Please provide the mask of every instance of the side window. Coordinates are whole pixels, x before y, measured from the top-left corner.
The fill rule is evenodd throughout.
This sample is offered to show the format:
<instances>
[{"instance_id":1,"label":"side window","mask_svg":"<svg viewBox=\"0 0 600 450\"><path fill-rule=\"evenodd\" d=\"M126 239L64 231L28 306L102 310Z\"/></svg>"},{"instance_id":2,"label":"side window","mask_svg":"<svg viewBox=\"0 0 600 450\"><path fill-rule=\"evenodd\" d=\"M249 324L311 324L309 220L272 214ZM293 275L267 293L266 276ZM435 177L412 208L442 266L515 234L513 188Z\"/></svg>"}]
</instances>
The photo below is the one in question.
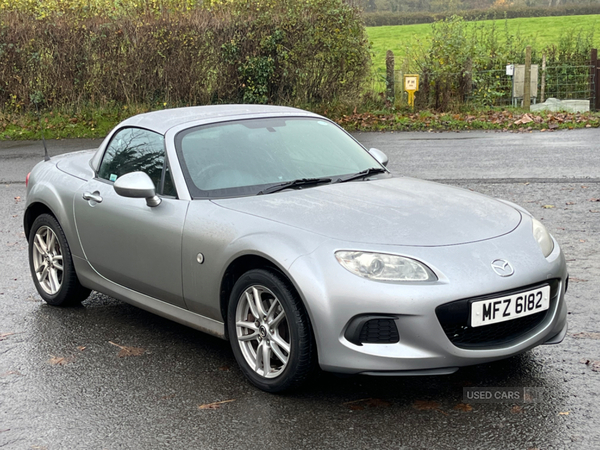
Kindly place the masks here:
<instances>
[{"instance_id":1,"label":"side window","mask_svg":"<svg viewBox=\"0 0 600 450\"><path fill-rule=\"evenodd\" d=\"M162 135L147 130L136 128L126 128L116 133L112 139L105 153L98 172L98 177L113 182L122 175L136 171L142 171L149 175L156 187L157 192L161 192L163 169L165 158L164 139ZM165 188L168 184L167 195L175 195L172 181L166 182L166 178L170 180L170 174L166 172Z\"/></svg>"},{"instance_id":2,"label":"side window","mask_svg":"<svg viewBox=\"0 0 600 450\"><path fill-rule=\"evenodd\" d=\"M168 163L165 168L164 175L164 180L163 185L162 194L166 196L171 196L176 197L177 195L176 189L173 181L169 167Z\"/></svg>"}]
</instances>

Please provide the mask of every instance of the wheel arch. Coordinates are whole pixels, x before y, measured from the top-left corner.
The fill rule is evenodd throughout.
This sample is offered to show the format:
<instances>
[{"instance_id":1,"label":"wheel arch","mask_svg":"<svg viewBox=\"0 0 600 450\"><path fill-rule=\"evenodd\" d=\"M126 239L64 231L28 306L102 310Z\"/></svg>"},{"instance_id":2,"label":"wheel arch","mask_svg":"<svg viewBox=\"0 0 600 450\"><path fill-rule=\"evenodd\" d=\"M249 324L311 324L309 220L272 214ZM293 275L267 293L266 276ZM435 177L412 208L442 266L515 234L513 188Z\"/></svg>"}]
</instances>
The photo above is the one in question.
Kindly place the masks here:
<instances>
[{"instance_id":1,"label":"wheel arch","mask_svg":"<svg viewBox=\"0 0 600 450\"><path fill-rule=\"evenodd\" d=\"M29 205L28 206L24 214L23 224L25 236L28 241L32 225L37 217L43 214L48 214L55 218L58 222L58 219L52 210L44 203L37 201L39 202L34 202Z\"/></svg>"},{"instance_id":2,"label":"wheel arch","mask_svg":"<svg viewBox=\"0 0 600 450\"><path fill-rule=\"evenodd\" d=\"M240 276L252 269L264 269L272 271L282 277L290 289L294 290L300 299L309 320L310 316L308 310L301 292L296 285L289 274L274 262L264 256L253 254L247 254L238 257L230 262L222 277L220 287L220 309L224 322L227 323L227 310L230 296L236 282ZM225 337L229 339L227 328L225 326Z\"/></svg>"}]
</instances>

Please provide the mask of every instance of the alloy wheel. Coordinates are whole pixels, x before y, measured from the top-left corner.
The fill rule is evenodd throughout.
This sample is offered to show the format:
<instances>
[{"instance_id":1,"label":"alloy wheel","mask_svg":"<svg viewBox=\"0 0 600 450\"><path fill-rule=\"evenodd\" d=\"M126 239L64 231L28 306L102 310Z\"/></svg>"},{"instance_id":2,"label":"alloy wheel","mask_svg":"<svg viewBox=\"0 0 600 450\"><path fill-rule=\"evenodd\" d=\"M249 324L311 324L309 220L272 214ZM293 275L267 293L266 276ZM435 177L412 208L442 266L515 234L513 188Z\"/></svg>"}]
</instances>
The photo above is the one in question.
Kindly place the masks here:
<instances>
[{"instance_id":1,"label":"alloy wheel","mask_svg":"<svg viewBox=\"0 0 600 450\"><path fill-rule=\"evenodd\" d=\"M236 337L242 353L249 366L259 375L266 378L275 378L282 374L288 364L291 348L290 330L286 314L279 300L272 291L263 286L257 285L252 285L243 292L237 304L235 321Z\"/></svg>"},{"instance_id":2,"label":"alloy wheel","mask_svg":"<svg viewBox=\"0 0 600 450\"><path fill-rule=\"evenodd\" d=\"M35 233L32 252L34 273L40 286L47 294L52 295L56 294L61 288L63 281L63 259L62 250L58 239L54 231L49 226L41 226Z\"/></svg>"}]
</instances>

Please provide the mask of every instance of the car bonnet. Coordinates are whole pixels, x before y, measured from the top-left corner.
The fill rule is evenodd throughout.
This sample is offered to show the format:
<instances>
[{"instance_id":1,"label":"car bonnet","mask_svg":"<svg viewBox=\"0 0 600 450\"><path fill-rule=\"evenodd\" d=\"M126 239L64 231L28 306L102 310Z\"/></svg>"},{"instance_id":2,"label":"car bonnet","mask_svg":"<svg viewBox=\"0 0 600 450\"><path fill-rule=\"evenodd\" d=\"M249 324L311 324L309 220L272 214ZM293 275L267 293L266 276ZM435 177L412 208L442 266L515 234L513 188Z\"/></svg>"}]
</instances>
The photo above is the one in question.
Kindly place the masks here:
<instances>
[{"instance_id":1,"label":"car bonnet","mask_svg":"<svg viewBox=\"0 0 600 450\"><path fill-rule=\"evenodd\" d=\"M489 239L509 233L517 227L521 220L521 213L512 207L495 199L462 189L431 182L407 178L390 178L384 179L333 184L295 190L288 190L271 194L240 198L216 199L212 201L223 207L340 240L359 243L416 246L437 246L461 244Z\"/></svg>"}]
</instances>

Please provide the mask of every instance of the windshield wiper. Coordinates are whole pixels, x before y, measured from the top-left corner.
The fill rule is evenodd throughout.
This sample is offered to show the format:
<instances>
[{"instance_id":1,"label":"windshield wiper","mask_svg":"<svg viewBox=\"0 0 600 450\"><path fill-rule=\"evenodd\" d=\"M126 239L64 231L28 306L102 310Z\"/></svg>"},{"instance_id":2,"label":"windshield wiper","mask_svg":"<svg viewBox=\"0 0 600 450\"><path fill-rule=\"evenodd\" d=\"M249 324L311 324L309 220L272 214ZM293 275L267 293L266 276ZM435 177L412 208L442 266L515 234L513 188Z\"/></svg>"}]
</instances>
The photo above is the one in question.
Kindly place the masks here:
<instances>
[{"instance_id":1,"label":"windshield wiper","mask_svg":"<svg viewBox=\"0 0 600 450\"><path fill-rule=\"evenodd\" d=\"M360 178L375 174L384 173L388 171L380 167L375 168L369 168L360 172L342 177L339 178L335 181L336 183L345 182Z\"/></svg>"},{"instance_id":2,"label":"windshield wiper","mask_svg":"<svg viewBox=\"0 0 600 450\"><path fill-rule=\"evenodd\" d=\"M322 183L328 183L332 181L331 178L303 178L299 179L274 185L264 189L257 193L257 195L260 195L272 193L291 188L317 184Z\"/></svg>"}]
</instances>

